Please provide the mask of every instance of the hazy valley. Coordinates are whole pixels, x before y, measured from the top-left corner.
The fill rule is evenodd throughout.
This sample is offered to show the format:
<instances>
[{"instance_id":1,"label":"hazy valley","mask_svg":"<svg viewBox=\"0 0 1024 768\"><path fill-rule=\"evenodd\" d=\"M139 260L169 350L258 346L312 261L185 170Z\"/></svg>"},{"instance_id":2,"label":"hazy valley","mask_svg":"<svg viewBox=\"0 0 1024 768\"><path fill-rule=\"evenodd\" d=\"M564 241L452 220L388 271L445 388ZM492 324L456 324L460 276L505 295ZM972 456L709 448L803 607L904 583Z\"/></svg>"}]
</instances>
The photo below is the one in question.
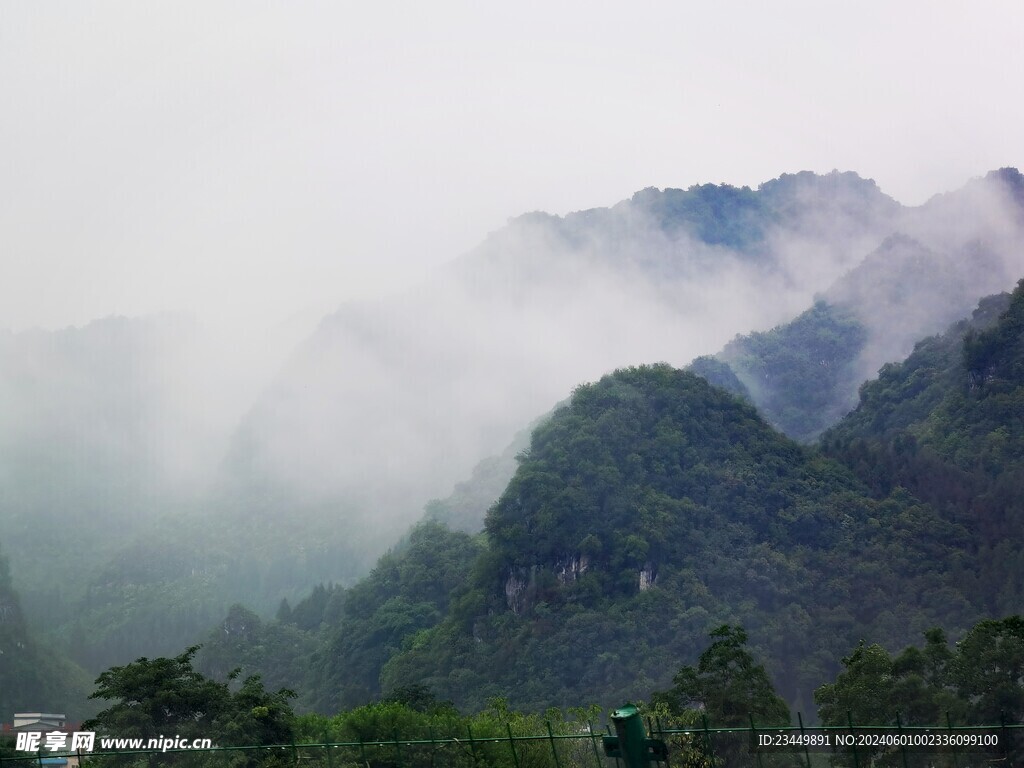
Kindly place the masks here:
<instances>
[{"instance_id":1,"label":"hazy valley","mask_svg":"<svg viewBox=\"0 0 1024 768\"><path fill-rule=\"evenodd\" d=\"M1024 179L1005 168L916 208L905 208L853 173L785 175L753 189L711 185L639 192L615 206L562 216L522 215L409 292L339 307L264 382L245 380L200 325L176 316L103 319L81 328L0 336L0 545L11 572L0 581L1 650L30 648L0 683L5 706L81 710L89 677L139 656L171 655L205 639L199 663L220 676L238 665L300 692L302 706L327 711L363 704L398 686L419 682L466 708L514 691L513 704L528 708L642 696L670 684L672 670L694 660L711 626L742 623L790 702L809 710L811 690L834 676L838 659L863 636L901 648L934 624L960 634L981 618L1019 612L1024 571L1019 561L1021 293L993 298L1024 277Z\"/></svg>"}]
</instances>

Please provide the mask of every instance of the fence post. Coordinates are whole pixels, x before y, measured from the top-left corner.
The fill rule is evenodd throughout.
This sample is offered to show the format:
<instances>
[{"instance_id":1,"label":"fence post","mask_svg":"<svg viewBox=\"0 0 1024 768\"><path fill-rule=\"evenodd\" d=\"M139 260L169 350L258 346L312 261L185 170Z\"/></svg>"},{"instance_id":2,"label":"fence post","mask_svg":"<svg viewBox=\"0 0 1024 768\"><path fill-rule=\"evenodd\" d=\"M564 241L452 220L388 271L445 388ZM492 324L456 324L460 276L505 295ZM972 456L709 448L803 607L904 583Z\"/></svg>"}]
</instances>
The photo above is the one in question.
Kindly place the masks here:
<instances>
[{"instance_id":1,"label":"fence post","mask_svg":"<svg viewBox=\"0 0 1024 768\"><path fill-rule=\"evenodd\" d=\"M752 713L748 713L749 720L750 720L751 736L750 744L753 746L757 744L756 739L757 739L756 728ZM760 750L756 750L757 763L760 768L762 765L762 756Z\"/></svg>"},{"instance_id":2,"label":"fence post","mask_svg":"<svg viewBox=\"0 0 1024 768\"><path fill-rule=\"evenodd\" d=\"M852 714L850 710L848 710L848 723L851 735L853 738L853 755L855 768L859 768L859 760L857 750L855 731L852 719Z\"/></svg>"},{"instance_id":3,"label":"fence post","mask_svg":"<svg viewBox=\"0 0 1024 768\"><path fill-rule=\"evenodd\" d=\"M802 715L798 710L797 714L802 740L804 745L805 759L807 768L811 768L811 763L809 755L809 750L806 737L804 724L802 720Z\"/></svg>"},{"instance_id":4,"label":"fence post","mask_svg":"<svg viewBox=\"0 0 1024 768\"><path fill-rule=\"evenodd\" d=\"M557 751L550 721L546 721L547 730L548 730L549 739L556 767L561 768L560 762Z\"/></svg>"},{"instance_id":5,"label":"fence post","mask_svg":"<svg viewBox=\"0 0 1024 768\"><path fill-rule=\"evenodd\" d=\"M520 768L520 767L510 723L506 722L506 726L509 744L512 755L515 768Z\"/></svg>"},{"instance_id":6,"label":"fence post","mask_svg":"<svg viewBox=\"0 0 1024 768\"><path fill-rule=\"evenodd\" d=\"M715 758L713 746L711 740L708 721L706 715L702 714L703 725L704 727L705 742L707 747L708 755L713 765Z\"/></svg>"},{"instance_id":7,"label":"fence post","mask_svg":"<svg viewBox=\"0 0 1024 768\"><path fill-rule=\"evenodd\" d=\"M953 727L949 710L947 710L946 715L948 729L950 736L950 742L953 748L953 758L954 768L959 768L959 763L958 759L959 749L953 738Z\"/></svg>"},{"instance_id":8,"label":"fence post","mask_svg":"<svg viewBox=\"0 0 1024 768\"><path fill-rule=\"evenodd\" d=\"M364 766L369 767L369 763L366 757L365 748L365 743L360 735L359 741L359 745L361 761Z\"/></svg>"},{"instance_id":9,"label":"fence post","mask_svg":"<svg viewBox=\"0 0 1024 768\"><path fill-rule=\"evenodd\" d=\"M393 732L394 737L394 741L396 752L396 759L398 768L402 768L402 758L398 732L396 728Z\"/></svg>"},{"instance_id":10,"label":"fence post","mask_svg":"<svg viewBox=\"0 0 1024 768\"><path fill-rule=\"evenodd\" d=\"M1008 749L1008 743L1006 737L1005 713L1002 709L1000 712L1000 727L1001 733L1000 738L1003 745L1003 753L1004 759L1008 760L1009 756Z\"/></svg>"},{"instance_id":11,"label":"fence post","mask_svg":"<svg viewBox=\"0 0 1024 768\"><path fill-rule=\"evenodd\" d=\"M329 736L328 732L325 730L322 737L326 754L328 768L333 768L333 756L332 758Z\"/></svg>"},{"instance_id":12,"label":"fence post","mask_svg":"<svg viewBox=\"0 0 1024 768\"><path fill-rule=\"evenodd\" d=\"M906 749L905 745L902 739L902 725L899 712L897 710L896 715L896 720L898 735L900 736L901 752L903 768L908 768Z\"/></svg>"},{"instance_id":13,"label":"fence post","mask_svg":"<svg viewBox=\"0 0 1024 768\"><path fill-rule=\"evenodd\" d=\"M606 724L606 729L608 732L609 736L613 736L613 732L610 724ZM619 758L616 756L614 756L616 768L620 768Z\"/></svg>"},{"instance_id":14,"label":"fence post","mask_svg":"<svg viewBox=\"0 0 1024 768\"><path fill-rule=\"evenodd\" d=\"M472 731L471 725L467 722L467 730L469 738L471 750L472 758L473 756L474 766L479 766L479 762L476 750L475 740Z\"/></svg>"},{"instance_id":15,"label":"fence post","mask_svg":"<svg viewBox=\"0 0 1024 768\"><path fill-rule=\"evenodd\" d=\"M595 734L592 723L588 720L587 722L589 734L589 738L594 754L597 768L601 768L602 764L600 756L596 746ZM518 762L515 767L518 768Z\"/></svg>"}]
</instances>

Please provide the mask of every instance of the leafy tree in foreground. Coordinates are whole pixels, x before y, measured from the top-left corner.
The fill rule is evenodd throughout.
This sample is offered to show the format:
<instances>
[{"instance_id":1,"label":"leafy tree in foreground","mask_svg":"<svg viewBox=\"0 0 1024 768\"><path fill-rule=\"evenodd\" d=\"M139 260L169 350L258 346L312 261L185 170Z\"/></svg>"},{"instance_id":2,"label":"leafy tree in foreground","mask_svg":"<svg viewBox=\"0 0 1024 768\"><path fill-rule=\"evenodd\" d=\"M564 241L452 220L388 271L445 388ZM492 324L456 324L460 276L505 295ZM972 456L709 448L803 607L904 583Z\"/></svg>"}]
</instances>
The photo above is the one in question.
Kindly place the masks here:
<instances>
[{"instance_id":1,"label":"leafy tree in foreground","mask_svg":"<svg viewBox=\"0 0 1024 768\"><path fill-rule=\"evenodd\" d=\"M696 667L688 666L681 668L674 678L674 687L667 691L654 693L652 699L655 709L666 708L671 716L682 725L697 726L698 710L703 710L702 714L713 727L749 727L753 721L758 725L788 725L790 721L789 709L783 699L777 695L763 665L757 664L746 647L747 635L742 627L725 624L711 631L712 644L702 653ZM711 765L737 766L749 764L747 735L738 734L716 735L708 745L699 740L673 745L687 766ZM771 766L785 764L785 759L760 758L759 764Z\"/></svg>"},{"instance_id":2,"label":"leafy tree in foreground","mask_svg":"<svg viewBox=\"0 0 1024 768\"><path fill-rule=\"evenodd\" d=\"M1024 617L1012 616L999 620L987 620L977 623L952 650L943 631L935 627L925 633L925 648L909 647L893 659L879 644L867 645L862 641L852 654L842 660L844 668L833 683L821 686L815 693L821 719L828 725L845 725L848 711L857 724L894 725L898 712L904 724L942 725L947 715L955 722L976 725L995 725L1003 718L1007 722L1020 722L1024 717Z\"/></svg>"},{"instance_id":3,"label":"leafy tree in foreground","mask_svg":"<svg viewBox=\"0 0 1024 768\"><path fill-rule=\"evenodd\" d=\"M267 692L258 677L248 677L234 694L228 684L210 680L193 669L192 661L199 647L194 645L177 657L152 659L141 658L125 666L112 668L97 678L97 688L91 698L110 700L116 702L85 724L85 728L120 738L142 737L147 739L161 737L210 738L217 746L278 744L291 742L294 734L294 715L288 700L295 695L284 688L274 693Z\"/></svg>"},{"instance_id":4,"label":"leafy tree in foreground","mask_svg":"<svg viewBox=\"0 0 1024 768\"><path fill-rule=\"evenodd\" d=\"M382 703L396 703L418 712L428 713L445 709L455 709L451 701L440 701L429 687L421 684L414 683L408 685L397 687L382 699Z\"/></svg>"},{"instance_id":5,"label":"leafy tree in foreground","mask_svg":"<svg viewBox=\"0 0 1024 768\"><path fill-rule=\"evenodd\" d=\"M700 657L697 667L685 666L674 677L674 687L668 691L655 693L653 699L655 703L665 703L673 714L680 715L687 709L703 707L709 722L717 727L749 726L751 716L759 724L789 725L790 713L785 701L776 694L764 666L756 663L746 647L747 635L743 629L725 624L712 631L710 635L715 640Z\"/></svg>"},{"instance_id":6,"label":"leafy tree in foreground","mask_svg":"<svg viewBox=\"0 0 1024 768\"><path fill-rule=\"evenodd\" d=\"M227 711L231 699L227 685L208 680L192 668L192 658L199 649L196 645L175 658L148 659L144 657L123 667L114 667L101 674L96 682L97 688L90 699L116 700L114 704L86 723L87 727L121 737L155 738L175 729L183 735L209 736L215 719Z\"/></svg>"},{"instance_id":7,"label":"leafy tree in foreground","mask_svg":"<svg viewBox=\"0 0 1024 768\"><path fill-rule=\"evenodd\" d=\"M958 725L998 726L1002 723L1019 723L1024 715L1024 617L1012 616L1001 620L985 620L973 627L955 647L951 649L943 631L937 628L926 631L924 648L909 647L893 659L879 644L867 645L862 641L850 656L843 659L844 669L832 683L821 686L814 694L822 723L845 726L849 718L858 725L944 725L948 722ZM1018 764L1023 755L1014 731L1001 731L998 755L1011 765ZM905 756L896 750L872 749L873 757L888 765L905 765Z\"/></svg>"},{"instance_id":8,"label":"leafy tree in foreground","mask_svg":"<svg viewBox=\"0 0 1024 768\"><path fill-rule=\"evenodd\" d=\"M824 685L814 693L822 722L828 725L841 725L846 723L848 715L857 724L891 724L895 718L896 706L893 695L893 662L888 652L878 644L866 645L863 640L851 655L842 659L844 669L837 677L834 683Z\"/></svg>"},{"instance_id":9,"label":"leafy tree in foreground","mask_svg":"<svg viewBox=\"0 0 1024 768\"><path fill-rule=\"evenodd\" d=\"M359 765L365 768L401 768L409 766L443 766L451 768L554 768L594 764L594 744L589 735L589 723L600 721L600 711L596 708L562 711L550 708L544 715L523 713L509 708L505 699L497 697L490 700L486 709L471 715L463 715L445 702L437 702L427 687L410 686L392 692L388 699L341 712L330 717L314 714L299 716L297 727L297 742L325 741L355 745L336 749L331 763L322 760L311 765L321 768L340 765ZM420 744L406 744L397 749L390 744L395 738L420 740ZM548 732L549 726L556 739L552 740L535 738ZM322 759L316 752L309 752L312 760ZM367 743L362 749L357 746L360 741Z\"/></svg>"},{"instance_id":10,"label":"leafy tree in foreground","mask_svg":"<svg viewBox=\"0 0 1024 768\"><path fill-rule=\"evenodd\" d=\"M968 716L972 722L994 724L1004 718L1006 722L1020 723L1024 718L1024 617L1013 616L1002 619L982 621L974 627L957 646L955 661L955 676L960 696L969 703Z\"/></svg>"}]
</instances>

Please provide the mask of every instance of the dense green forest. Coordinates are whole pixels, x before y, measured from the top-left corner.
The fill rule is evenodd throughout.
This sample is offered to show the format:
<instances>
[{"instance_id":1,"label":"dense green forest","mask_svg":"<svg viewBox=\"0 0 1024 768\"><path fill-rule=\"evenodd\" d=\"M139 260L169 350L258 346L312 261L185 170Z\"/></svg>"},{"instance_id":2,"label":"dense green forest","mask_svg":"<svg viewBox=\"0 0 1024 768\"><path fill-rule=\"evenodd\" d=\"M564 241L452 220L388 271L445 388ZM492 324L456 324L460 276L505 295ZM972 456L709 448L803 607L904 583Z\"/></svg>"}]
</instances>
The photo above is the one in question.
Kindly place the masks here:
<instances>
[{"instance_id":1,"label":"dense green forest","mask_svg":"<svg viewBox=\"0 0 1024 768\"><path fill-rule=\"evenodd\" d=\"M516 707L577 702L586 690L611 699L668 685L672 665L695 659L700 640L713 626L742 624L788 703L801 707L861 632L894 649L936 624L956 636L979 618L1016 612L1023 579L1017 539L1021 469L1018 329L1012 318L996 323L1008 300L986 299L973 320L920 344L905 364L887 364L851 416L837 424L881 362L900 359L907 339L938 331L984 288L1004 284L1005 243L971 214L971 197L981 188L1020 207L1021 175L1006 169L916 209L904 209L856 174L795 174L751 189L717 185L643 191L616 206L557 217L534 213L516 220L451 267L459 285L490 308L525 311L536 293L564 320L566 290L591 272L619 286L652 285L662 328L687 301L687 281L735 268L768 284L802 264L840 277L794 320L734 339L716 356L698 356L685 374L668 365L625 369L584 387L530 432L521 429L584 376L553 378L531 363L529 333L551 317L518 318L507 345L480 325L465 341L482 355L487 376L437 341L466 323L457 311L440 327L418 324L448 290L419 290L409 306L352 305L324 321L219 449L194 456L165 451L189 431L186 402L201 381L202 369L191 366L198 329L162 320L110 320L58 333L34 332L0 337L3 437L0 441L0 520L25 616L49 646L95 673L139 655L172 654L212 633L196 663L221 676L237 665L299 692L298 706L330 711L370 701L396 686L421 683L467 707L511 689ZM600 340L621 339L630 349L644 337L615 324ZM615 320L604 296L581 326ZM426 519L380 560L379 556L418 515ZM551 358L564 358L577 342L563 333ZM279 476L270 456L287 457L295 476ZM403 451L378 462L371 457L388 441ZM302 473L319 462L315 485L305 488ZM952 223L943 238L934 235L937 216ZM828 428L820 449L807 443Z\"/></svg>"},{"instance_id":2,"label":"dense green forest","mask_svg":"<svg viewBox=\"0 0 1024 768\"><path fill-rule=\"evenodd\" d=\"M823 301L818 302L789 323L766 332L738 337L724 348L716 358L730 369L742 389L770 423L797 440L809 440L840 419L848 411L860 380L857 361L868 339L867 329L849 311ZM738 389L722 373L712 373L711 381L733 391Z\"/></svg>"},{"instance_id":3,"label":"dense green forest","mask_svg":"<svg viewBox=\"0 0 1024 768\"><path fill-rule=\"evenodd\" d=\"M316 665L303 701L326 712L375 700L390 689L417 683L466 708L477 709L497 694L524 708L623 700L669 686L672 669L691 660L709 628L722 623L742 624L784 698L795 708L812 711L812 692L836 673L838 660L864 636L883 647L900 648L937 625L956 637L983 617L1006 615L1020 605L1019 528L1012 525L1019 496L998 495L1019 481L1022 287L982 301L971 319L920 343L905 364L889 366L861 391L861 406L825 436L824 451L800 446L774 431L745 400L667 365L624 370L584 387L535 430L510 483L487 515L485 538L474 542L435 523L421 525L356 588L321 592L315 621L305 623L304 652ZM720 377L729 373L718 361L704 360L693 367Z\"/></svg>"},{"instance_id":4,"label":"dense green forest","mask_svg":"<svg viewBox=\"0 0 1024 768\"><path fill-rule=\"evenodd\" d=\"M419 683L463 707L480 708L496 694L525 709L632 698L669 685L672 670L692 658L709 628L723 622L743 623L787 700L809 712L811 692L833 673L838 659L860 636L869 635L893 647L908 643L933 624L961 630L983 616L977 596L963 589L977 580L968 531L899 489L877 500L848 470L774 432L751 407L691 374L658 366L622 371L576 391L569 403L535 431L513 480L487 517L487 547L431 523L415 529L407 544L383 559L366 582L320 600L333 618L306 623L303 651L315 666L303 699L325 713L373 700L392 688ZM225 652L227 629L209 644L207 653L250 662L249 671L287 668L287 653L274 661ZM288 614L304 606L282 611L275 641L264 629L256 647L288 649Z\"/></svg>"},{"instance_id":5,"label":"dense green forest","mask_svg":"<svg viewBox=\"0 0 1024 768\"><path fill-rule=\"evenodd\" d=\"M835 282L812 306L791 321L767 331L738 336L713 357L697 358L690 368L717 385L748 398L772 425L798 441L811 442L856 406L860 384L875 378L881 365L902 361L921 338L941 332L972 310L980 297L1010 287L1003 267L986 246L973 241L945 250L930 249L914 238L898 233L889 236L858 265Z\"/></svg>"},{"instance_id":6,"label":"dense green forest","mask_svg":"<svg viewBox=\"0 0 1024 768\"><path fill-rule=\"evenodd\" d=\"M349 547L330 530L314 532L318 541L331 541L335 570L325 567L286 586L267 585L260 601L235 595L263 615L320 581L351 584L419 515L426 500L446 497L457 483L476 497L452 493L450 509L434 504L431 514L463 530L480 530L485 509L497 498L515 468L510 456L475 467L484 456L499 457L521 429L563 397L578 381L591 380L628 362L669 359L680 363L719 347L723 337L708 313L722 313L728 301L705 308L701 286L726 272L745 286L779 283L787 298L809 279L788 249L797 240L801 254L812 250L825 276L856 262L890 232L903 207L854 173L789 174L755 189L709 184L682 189L646 189L615 205L557 216L536 212L513 219L430 283L397 300L351 303L325 319L241 422L223 466L242 520L254 507L257 518L299 515L318 493L321 512L347 522L349 532L386 532L377 539ZM742 314L727 313L726 326L740 332L749 327ZM822 276L816 286L826 289L832 277ZM340 568L354 562L361 573ZM400 470L392 456L402 454Z\"/></svg>"},{"instance_id":7,"label":"dense green forest","mask_svg":"<svg viewBox=\"0 0 1024 768\"><path fill-rule=\"evenodd\" d=\"M384 686L404 681L427 683L457 702L474 707L496 692L513 691L513 702L528 707L577 701L590 690L616 699L663 684L674 660L686 659L711 624L732 621L745 625L771 665L784 695L795 703L828 674L838 650L864 632L898 645L930 625L964 626L979 617L978 608L958 587L973 566L963 556L970 534L901 490L875 501L848 471L772 431L752 408L696 377L665 366L622 371L577 390L569 405L534 433L529 454L487 519L488 551L475 565L474 581L443 624L423 634L384 667Z\"/></svg>"},{"instance_id":8,"label":"dense green forest","mask_svg":"<svg viewBox=\"0 0 1024 768\"><path fill-rule=\"evenodd\" d=\"M822 685L814 694L823 723L841 725L851 716L857 723L887 725L895 723L898 714L908 723L941 724L946 719L963 724L1020 723L1024 718L1024 668L1021 655L1024 650L1024 620L1019 615L1001 619L990 619L979 622L951 647L947 634L938 627L924 633L924 646L911 645L894 656L880 645L862 640L850 654L842 659L842 669L833 682Z\"/></svg>"},{"instance_id":9,"label":"dense green forest","mask_svg":"<svg viewBox=\"0 0 1024 768\"><path fill-rule=\"evenodd\" d=\"M141 659L103 672L91 697L104 707L83 727L123 738L208 738L216 734L217 751L189 753L189 765L282 766L296 762L321 766L358 764L378 768L398 768L405 764L553 768L601 764L598 736L611 711L595 706L549 708L542 714L519 711L501 696L470 712L462 710L419 683L398 687L366 704L326 714L296 714L290 689L268 687L258 675L242 677L239 669L211 678L194 667L195 646L172 658ZM966 748L941 753L880 746L858 748L857 755L839 753L826 758L829 765L859 764L906 766L957 766L976 758L1016 763L1024 754L1018 734L1001 726L1024 718L1024 618L1015 616L978 622L952 647L941 628L926 629L923 644L912 644L896 654L862 639L842 661L840 671L814 691L815 712L793 713L775 689L762 659L749 645L745 628L726 624L711 629L695 662L677 668L669 688L652 692L648 702L638 701L640 712L661 729L690 729L692 733L657 733L666 740L670 763L705 768L797 764L793 755L751 755L747 727L769 730L774 726L810 725L905 728L909 726L938 726L944 734L954 728L986 727L951 733L997 736L998 744L983 752ZM153 759L138 753L92 758L104 764L123 766L149 764ZM13 744L0 739L0 755L14 758ZM284 744L284 751L253 748Z\"/></svg>"},{"instance_id":10,"label":"dense green forest","mask_svg":"<svg viewBox=\"0 0 1024 768\"><path fill-rule=\"evenodd\" d=\"M878 496L903 487L929 503L947 519L972 529L979 565L979 591L990 596L989 609L996 614L1017 611L1024 579L1019 546L1024 492L1024 280L1011 295L983 300L971 319L955 325L945 334L922 341L904 363L883 368L877 380L863 386L859 408L822 438L823 451L848 464Z\"/></svg>"},{"instance_id":11,"label":"dense green forest","mask_svg":"<svg viewBox=\"0 0 1024 768\"><path fill-rule=\"evenodd\" d=\"M220 626L207 637L198 661L199 669L214 675L224 675L236 666L260 674L270 685L294 687L300 694L299 706L330 712L372 701L381 695L379 679L382 666L401 649L406 638L441 621L448 611L452 595L469 578L471 566L484 546L466 533L451 531L441 523L424 520L398 546L381 558L369 575L349 589L320 584L309 596L292 607L287 600L282 601L274 621L264 621L240 605L232 608Z\"/></svg>"}]
</instances>

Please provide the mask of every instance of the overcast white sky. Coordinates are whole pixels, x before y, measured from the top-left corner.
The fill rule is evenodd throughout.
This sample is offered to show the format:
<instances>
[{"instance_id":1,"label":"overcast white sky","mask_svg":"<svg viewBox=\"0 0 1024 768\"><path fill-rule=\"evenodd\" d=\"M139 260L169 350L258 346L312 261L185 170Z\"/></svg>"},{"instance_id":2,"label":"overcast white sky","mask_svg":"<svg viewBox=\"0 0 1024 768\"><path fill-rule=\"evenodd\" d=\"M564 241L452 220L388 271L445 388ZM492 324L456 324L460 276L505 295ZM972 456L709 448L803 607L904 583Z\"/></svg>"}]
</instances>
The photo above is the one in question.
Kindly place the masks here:
<instances>
[{"instance_id":1,"label":"overcast white sky","mask_svg":"<svg viewBox=\"0 0 1024 768\"><path fill-rule=\"evenodd\" d=\"M1024 11L1019 2L791 2L405 2L48 2L0 2L0 328L61 327L108 315L184 309L211 321L267 327L405 284L475 245L509 217L537 208L556 213L613 204L641 187L720 182L754 186L783 172L856 170L902 202L913 205L1000 165L1023 165Z\"/></svg>"}]
</instances>

